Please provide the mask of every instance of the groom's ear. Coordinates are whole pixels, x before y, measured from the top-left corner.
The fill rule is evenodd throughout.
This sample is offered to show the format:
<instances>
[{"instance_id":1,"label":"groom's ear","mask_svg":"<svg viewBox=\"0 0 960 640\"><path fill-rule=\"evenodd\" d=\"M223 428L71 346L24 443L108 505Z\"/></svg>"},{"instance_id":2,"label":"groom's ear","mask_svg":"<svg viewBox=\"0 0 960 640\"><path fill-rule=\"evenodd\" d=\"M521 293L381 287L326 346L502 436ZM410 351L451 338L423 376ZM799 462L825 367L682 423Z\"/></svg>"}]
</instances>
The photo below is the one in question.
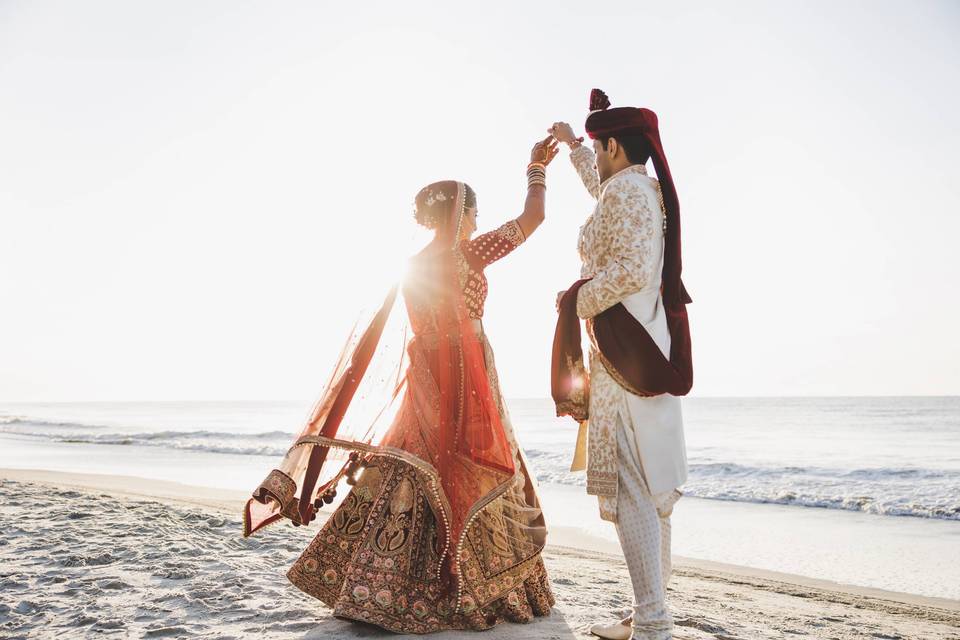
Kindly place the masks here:
<instances>
[{"instance_id":1,"label":"groom's ear","mask_svg":"<svg viewBox=\"0 0 960 640\"><path fill-rule=\"evenodd\" d=\"M616 138L612 137L608 139L606 151L611 159L616 158L618 151L622 151L622 148L619 142Z\"/></svg>"}]
</instances>

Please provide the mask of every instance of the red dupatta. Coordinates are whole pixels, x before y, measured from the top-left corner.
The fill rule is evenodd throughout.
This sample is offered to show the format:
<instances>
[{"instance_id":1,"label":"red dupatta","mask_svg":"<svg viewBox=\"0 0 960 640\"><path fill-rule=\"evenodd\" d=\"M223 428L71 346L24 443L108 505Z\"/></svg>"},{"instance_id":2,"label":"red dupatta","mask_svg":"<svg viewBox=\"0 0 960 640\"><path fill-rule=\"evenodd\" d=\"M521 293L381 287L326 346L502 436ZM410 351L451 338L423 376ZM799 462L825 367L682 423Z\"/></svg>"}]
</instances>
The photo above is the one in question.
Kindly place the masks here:
<instances>
[{"instance_id":1,"label":"red dupatta","mask_svg":"<svg viewBox=\"0 0 960 640\"><path fill-rule=\"evenodd\" d=\"M445 554L449 576L458 574L456 554L447 553L460 543L472 518L509 487L519 474L488 382L483 344L466 313L457 264L461 258L457 244L464 207L464 185L450 181L451 194L448 221L432 243L411 260L410 274L400 289L393 288L371 320L351 336L328 383L305 426L280 465L270 473L248 502L244 514L245 536L285 517L296 525L308 524L325 501L331 501L340 479L357 473L367 456L384 455L402 459L417 468L435 489L434 511L446 534ZM412 434L430 444L425 448L411 448ZM395 313L398 300L403 299L407 313Z\"/></svg>"}]
</instances>

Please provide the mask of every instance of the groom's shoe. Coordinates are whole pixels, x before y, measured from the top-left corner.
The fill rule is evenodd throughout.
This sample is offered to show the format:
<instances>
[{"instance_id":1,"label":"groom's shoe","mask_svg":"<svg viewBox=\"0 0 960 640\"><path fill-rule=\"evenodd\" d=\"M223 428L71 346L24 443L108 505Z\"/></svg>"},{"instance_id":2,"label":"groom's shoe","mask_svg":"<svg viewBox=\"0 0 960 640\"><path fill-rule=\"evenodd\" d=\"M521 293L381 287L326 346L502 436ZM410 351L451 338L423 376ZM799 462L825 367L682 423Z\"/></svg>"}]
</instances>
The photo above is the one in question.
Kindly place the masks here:
<instances>
[{"instance_id":1,"label":"groom's shoe","mask_svg":"<svg viewBox=\"0 0 960 640\"><path fill-rule=\"evenodd\" d=\"M608 625L600 624L595 624L590 628L590 632L594 635L607 640L629 640L632 636L632 618L629 617L618 623Z\"/></svg>"}]
</instances>

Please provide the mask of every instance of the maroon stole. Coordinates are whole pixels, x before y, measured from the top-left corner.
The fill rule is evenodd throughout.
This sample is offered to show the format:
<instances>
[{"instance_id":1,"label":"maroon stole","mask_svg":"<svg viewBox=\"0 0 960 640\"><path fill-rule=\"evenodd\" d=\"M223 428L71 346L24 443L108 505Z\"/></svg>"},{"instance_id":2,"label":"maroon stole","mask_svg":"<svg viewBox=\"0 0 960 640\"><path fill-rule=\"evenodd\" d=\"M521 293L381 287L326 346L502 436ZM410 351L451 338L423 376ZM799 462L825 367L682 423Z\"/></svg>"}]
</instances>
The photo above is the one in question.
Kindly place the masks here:
<instances>
[{"instance_id":1,"label":"maroon stole","mask_svg":"<svg viewBox=\"0 0 960 640\"><path fill-rule=\"evenodd\" d=\"M626 390L638 396L654 396L666 393L677 396L686 395L692 387L693 377L690 334L685 304L669 305L664 303L671 340L670 357L666 358L642 324L619 302L586 322L591 342L598 352L606 370ZM570 415L579 421L587 419L588 397L581 344L581 331L576 309L578 289L590 279L581 279L572 285L561 300L553 344L551 371L551 389L558 416Z\"/></svg>"}]
</instances>

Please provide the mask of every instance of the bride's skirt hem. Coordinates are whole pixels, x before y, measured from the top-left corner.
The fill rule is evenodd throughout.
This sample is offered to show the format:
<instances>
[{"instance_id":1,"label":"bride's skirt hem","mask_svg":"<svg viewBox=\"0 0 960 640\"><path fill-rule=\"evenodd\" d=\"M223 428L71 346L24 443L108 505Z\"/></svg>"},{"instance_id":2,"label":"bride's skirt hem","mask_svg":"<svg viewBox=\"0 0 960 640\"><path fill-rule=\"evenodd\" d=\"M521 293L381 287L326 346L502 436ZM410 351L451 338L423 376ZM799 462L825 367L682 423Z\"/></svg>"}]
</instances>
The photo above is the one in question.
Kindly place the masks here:
<instances>
[{"instance_id":1,"label":"bride's skirt hem","mask_svg":"<svg viewBox=\"0 0 960 640\"><path fill-rule=\"evenodd\" d=\"M537 555L532 573L519 587L481 607L472 606L472 597L466 595L459 613L444 612L442 603L431 611L430 606L420 601L409 602L405 599L394 602L382 592L372 596L362 589L341 589L339 593L320 587L311 581L304 581L294 566L287 575L292 584L308 595L316 598L332 610L332 617L374 625L396 634L425 634L448 630L481 631L488 630L502 623L527 624L539 617L548 617L555 602L541 558Z\"/></svg>"},{"instance_id":2,"label":"bride's skirt hem","mask_svg":"<svg viewBox=\"0 0 960 640\"><path fill-rule=\"evenodd\" d=\"M382 456L369 461L357 483L286 574L295 586L332 608L334 616L372 624L396 633L422 634L445 630L486 630L502 622L528 623L537 617L548 615L555 602L542 558L543 541L509 518L511 500L520 500L519 487L489 505L471 525L459 551L459 581L448 575L438 539L442 538L430 499L432 492L419 471L402 460Z\"/></svg>"}]
</instances>

